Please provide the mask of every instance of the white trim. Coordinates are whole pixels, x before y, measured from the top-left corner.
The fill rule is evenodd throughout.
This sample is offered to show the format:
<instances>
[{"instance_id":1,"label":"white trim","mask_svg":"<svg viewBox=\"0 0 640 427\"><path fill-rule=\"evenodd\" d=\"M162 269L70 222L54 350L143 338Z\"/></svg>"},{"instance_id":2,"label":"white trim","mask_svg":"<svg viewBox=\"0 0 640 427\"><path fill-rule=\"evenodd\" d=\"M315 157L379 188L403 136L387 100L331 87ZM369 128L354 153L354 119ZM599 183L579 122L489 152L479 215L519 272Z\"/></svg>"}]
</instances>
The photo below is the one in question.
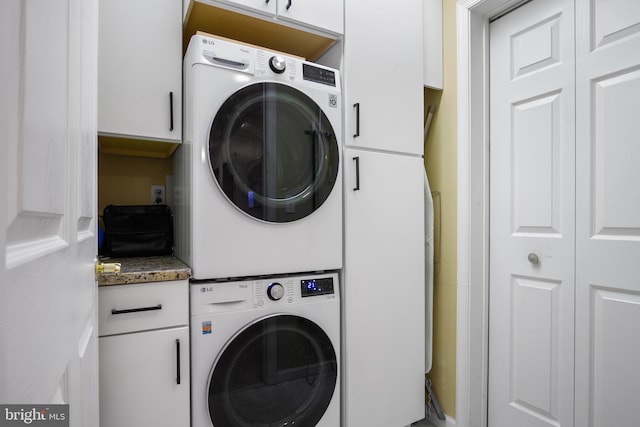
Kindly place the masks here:
<instances>
[{"instance_id":1,"label":"white trim","mask_svg":"<svg viewBox=\"0 0 640 427\"><path fill-rule=\"evenodd\" d=\"M458 186L457 297L456 420L459 427L487 427L488 345L488 174L488 24L490 18L524 0L458 0L457 8L458 126Z\"/></svg>"}]
</instances>

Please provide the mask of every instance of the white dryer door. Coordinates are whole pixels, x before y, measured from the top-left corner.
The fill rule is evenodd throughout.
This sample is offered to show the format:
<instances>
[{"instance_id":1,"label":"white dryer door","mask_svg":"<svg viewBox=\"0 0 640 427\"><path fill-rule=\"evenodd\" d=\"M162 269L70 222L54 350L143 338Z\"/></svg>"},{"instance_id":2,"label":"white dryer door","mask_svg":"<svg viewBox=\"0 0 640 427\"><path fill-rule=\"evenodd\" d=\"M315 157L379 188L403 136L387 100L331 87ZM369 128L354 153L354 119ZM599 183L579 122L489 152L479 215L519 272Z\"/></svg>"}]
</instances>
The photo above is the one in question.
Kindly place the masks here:
<instances>
[{"instance_id":1,"label":"white dryer door","mask_svg":"<svg viewBox=\"0 0 640 427\"><path fill-rule=\"evenodd\" d=\"M315 427L323 416L330 403L336 387L338 374L336 353L328 336L317 324L303 317L290 315L276 315L261 319L242 330L224 348L213 367L208 386L208 403L211 420L214 427L247 427L252 426L271 427L289 425L300 427Z\"/></svg>"},{"instance_id":2,"label":"white dryer door","mask_svg":"<svg viewBox=\"0 0 640 427\"><path fill-rule=\"evenodd\" d=\"M321 108L309 97L295 88L280 83L255 83L240 89L226 100L216 114L210 130L209 149L209 158L211 169L220 189L235 206L245 213L260 220L279 223L295 221L305 217L317 210L329 196L335 184L339 169L339 150L337 137L331 124Z\"/></svg>"}]
</instances>

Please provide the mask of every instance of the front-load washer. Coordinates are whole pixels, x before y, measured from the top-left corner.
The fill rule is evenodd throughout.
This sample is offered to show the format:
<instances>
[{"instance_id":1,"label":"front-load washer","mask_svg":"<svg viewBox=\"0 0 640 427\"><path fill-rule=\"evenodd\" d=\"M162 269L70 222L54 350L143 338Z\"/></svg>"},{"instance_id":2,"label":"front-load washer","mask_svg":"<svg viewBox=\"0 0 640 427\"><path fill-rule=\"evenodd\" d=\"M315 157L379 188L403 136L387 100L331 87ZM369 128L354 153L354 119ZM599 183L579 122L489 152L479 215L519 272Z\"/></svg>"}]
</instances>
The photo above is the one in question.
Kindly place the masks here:
<instances>
[{"instance_id":1,"label":"front-load washer","mask_svg":"<svg viewBox=\"0 0 640 427\"><path fill-rule=\"evenodd\" d=\"M228 278L340 269L342 264L341 103L340 77L338 71L297 58L225 40L197 35L190 40L184 63L184 125L183 142L176 152L174 174L176 239L175 254L190 265L194 279Z\"/></svg>"},{"instance_id":2,"label":"front-load washer","mask_svg":"<svg viewBox=\"0 0 640 427\"><path fill-rule=\"evenodd\" d=\"M194 282L190 285L191 333L191 377L192 427L277 427L287 426L304 427L335 427L340 425L340 319L339 285L337 273L273 277L246 281Z\"/></svg>"}]
</instances>

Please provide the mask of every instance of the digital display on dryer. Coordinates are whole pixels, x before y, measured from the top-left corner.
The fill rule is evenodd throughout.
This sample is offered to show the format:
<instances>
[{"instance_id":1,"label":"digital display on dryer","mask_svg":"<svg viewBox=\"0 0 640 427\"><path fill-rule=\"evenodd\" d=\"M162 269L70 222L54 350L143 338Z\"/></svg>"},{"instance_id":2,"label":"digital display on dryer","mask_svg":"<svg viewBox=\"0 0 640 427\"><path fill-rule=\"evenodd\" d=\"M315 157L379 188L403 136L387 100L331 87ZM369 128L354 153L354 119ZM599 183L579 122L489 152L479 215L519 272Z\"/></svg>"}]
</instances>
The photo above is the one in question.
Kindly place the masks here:
<instances>
[{"instance_id":1,"label":"digital display on dryer","mask_svg":"<svg viewBox=\"0 0 640 427\"><path fill-rule=\"evenodd\" d=\"M301 296L304 297L323 295L334 294L334 289L333 278L329 277L328 278L324 278L305 280L301 280Z\"/></svg>"},{"instance_id":2,"label":"digital display on dryer","mask_svg":"<svg viewBox=\"0 0 640 427\"><path fill-rule=\"evenodd\" d=\"M306 80L328 85L335 87L336 85L336 79L334 71L328 70L321 68L312 66L308 64L303 64L303 79Z\"/></svg>"}]
</instances>

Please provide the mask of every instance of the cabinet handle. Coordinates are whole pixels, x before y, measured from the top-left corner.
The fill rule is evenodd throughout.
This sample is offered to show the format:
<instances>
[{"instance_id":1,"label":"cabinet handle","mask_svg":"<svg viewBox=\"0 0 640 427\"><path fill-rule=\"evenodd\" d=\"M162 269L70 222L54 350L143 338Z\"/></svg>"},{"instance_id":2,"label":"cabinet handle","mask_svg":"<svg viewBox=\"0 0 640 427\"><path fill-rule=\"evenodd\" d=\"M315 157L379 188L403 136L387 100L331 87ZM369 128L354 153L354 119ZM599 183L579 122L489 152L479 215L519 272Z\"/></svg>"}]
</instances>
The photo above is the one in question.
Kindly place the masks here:
<instances>
[{"instance_id":1,"label":"cabinet handle","mask_svg":"<svg viewBox=\"0 0 640 427\"><path fill-rule=\"evenodd\" d=\"M268 4L270 0L266 0L266 4Z\"/></svg>"},{"instance_id":2,"label":"cabinet handle","mask_svg":"<svg viewBox=\"0 0 640 427\"><path fill-rule=\"evenodd\" d=\"M359 191L360 189L360 179L359 174L360 176L359 169L359 157L354 157L353 159L355 163L356 181L355 188L354 186L353 191Z\"/></svg>"},{"instance_id":3,"label":"cabinet handle","mask_svg":"<svg viewBox=\"0 0 640 427\"><path fill-rule=\"evenodd\" d=\"M177 384L180 385L181 381L180 361L180 340L176 338L176 345L177 363L176 367L177 375Z\"/></svg>"},{"instance_id":4,"label":"cabinet handle","mask_svg":"<svg viewBox=\"0 0 640 427\"><path fill-rule=\"evenodd\" d=\"M287 7L286 5L286 10L290 10L289 9L292 5L292 0L288 0Z\"/></svg>"},{"instance_id":5,"label":"cabinet handle","mask_svg":"<svg viewBox=\"0 0 640 427\"><path fill-rule=\"evenodd\" d=\"M360 105L359 103L355 103L354 105L356 116L356 130L354 135L352 136L355 138L360 136Z\"/></svg>"},{"instance_id":6,"label":"cabinet handle","mask_svg":"<svg viewBox=\"0 0 640 427\"><path fill-rule=\"evenodd\" d=\"M155 306L145 307L144 307L129 309L120 310L112 309L111 312L112 315L125 314L129 313L142 312L148 311L161 310L163 305L159 304Z\"/></svg>"},{"instance_id":7,"label":"cabinet handle","mask_svg":"<svg viewBox=\"0 0 640 427\"><path fill-rule=\"evenodd\" d=\"M173 91L169 92L170 112L170 131L173 132L174 128L174 118L173 99Z\"/></svg>"}]
</instances>

